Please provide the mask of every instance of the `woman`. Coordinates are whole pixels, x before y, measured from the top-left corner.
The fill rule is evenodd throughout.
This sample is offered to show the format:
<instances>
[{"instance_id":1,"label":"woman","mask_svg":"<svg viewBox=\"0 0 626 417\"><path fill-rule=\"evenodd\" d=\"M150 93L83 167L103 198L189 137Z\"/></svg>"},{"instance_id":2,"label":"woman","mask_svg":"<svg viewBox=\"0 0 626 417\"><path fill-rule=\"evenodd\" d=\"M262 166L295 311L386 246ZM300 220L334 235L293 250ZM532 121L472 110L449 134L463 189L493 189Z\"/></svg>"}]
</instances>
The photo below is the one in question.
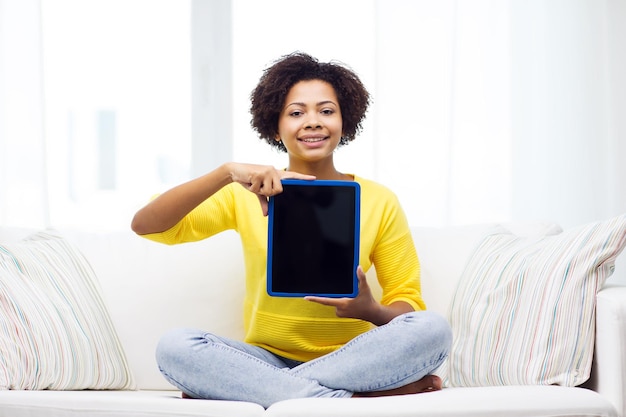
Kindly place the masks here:
<instances>
[{"instance_id":1,"label":"woman","mask_svg":"<svg viewBox=\"0 0 626 417\"><path fill-rule=\"evenodd\" d=\"M287 168L282 170L267 166L229 162L204 175L163 193L136 213L131 229L147 238L169 244L200 240L228 229L235 229L242 238L246 268L246 291L244 314L246 336L244 342L231 340L196 329L176 329L163 336L157 348L157 362L165 378L180 389L185 397L250 401L267 407L278 400L306 397L348 397L394 395L441 390L441 379L431 373L445 360L451 341L451 332L446 321L438 315L426 311L420 292L419 263L405 215L395 195L383 185L337 170L333 158L335 149L356 139L369 104L369 95L356 74L346 67L333 63L320 63L309 55L297 53L283 57L265 71L251 97L252 126L267 143L287 153ZM361 188L360 265L357 269L359 292L355 298L305 297L301 299L270 297L266 291L267 216L268 198L282 191L281 178L357 181ZM373 264L383 291L381 302L375 301L364 274Z\"/></svg>"}]
</instances>

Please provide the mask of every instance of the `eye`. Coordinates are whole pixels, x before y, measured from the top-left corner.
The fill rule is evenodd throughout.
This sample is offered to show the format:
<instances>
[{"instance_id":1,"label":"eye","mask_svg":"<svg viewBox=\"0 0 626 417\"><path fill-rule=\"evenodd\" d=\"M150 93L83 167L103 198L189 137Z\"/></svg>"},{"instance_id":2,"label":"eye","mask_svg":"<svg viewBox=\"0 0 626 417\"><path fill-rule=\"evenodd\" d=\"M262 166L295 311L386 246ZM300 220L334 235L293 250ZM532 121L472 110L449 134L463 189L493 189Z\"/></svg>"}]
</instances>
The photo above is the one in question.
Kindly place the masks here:
<instances>
[{"instance_id":1,"label":"eye","mask_svg":"<svg viewBox=\"0 0 626 417\"><path fill-rule=\"evenodd\" d=\"M289 115L295 117L301 116L303 113L303 112L299 110L295 110L291 112L290 111Z\"/></svg>"},{"instance_id":2,"label":"eye","mask_svg":"<svg viewBox=\"0 0 626 417\"><path fill-rule=\"evenodd\" d=\"M335 113L336 112L332 109L324 109L320 112L325 115L331 115Z\"/></svg>"}]
</instances>

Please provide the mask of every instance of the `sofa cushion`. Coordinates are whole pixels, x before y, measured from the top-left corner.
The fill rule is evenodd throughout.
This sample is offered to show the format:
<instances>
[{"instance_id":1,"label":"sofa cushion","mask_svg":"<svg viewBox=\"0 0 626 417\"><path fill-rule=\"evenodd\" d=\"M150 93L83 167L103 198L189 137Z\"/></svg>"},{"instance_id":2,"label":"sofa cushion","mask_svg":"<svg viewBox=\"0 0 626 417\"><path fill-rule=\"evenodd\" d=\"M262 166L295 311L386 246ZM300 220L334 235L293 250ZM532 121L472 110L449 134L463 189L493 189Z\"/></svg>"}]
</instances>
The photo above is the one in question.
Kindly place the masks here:
<instances>
[{"instance_id":1,"label":"sofa cushion","mask_svg":"<svg viewBox=\"0 0 626 417\"><path fill-rule=\"evenodd\" d=\"M495 387L449 388L430 393L366 398L309 398L285 400L271 405L264 416L271 417L434 417L530 417L618 417L615 408L608 400L597 393L588 389L554 386L501 386Z\"/></svg>"},{"instance_id":2,"label":"sofa cushion","mask_svg":"<svg viewBox=\"0 0 626 417\"><path fill-rule=\"evenodd\" d=\"M243 322L243 300L245 289L244 281L245 269L239 235L234 231L228 231L201 241L171 246L158 243L141 237L130 231L99 232L65 229L62 235L79 248L89 261L98 276L107 305L118 335L123 344L132 373L140 389L165 390L174 388L159 372L154 353L159 339L172 328L185 327L199 328L226 337L242 340L244 335Z\"/></svg>"},{"instance_id":3,"label":"sofa cushion","mask_svg":"<svg viewBox=\"0 0 626 417\"><path fill-rule=\"evenodd\" d=\"M135 384L127 365L125 355L100 294L99 283L90 265L81 253L60 236L54 233L40 232L18 242L0 245L0 389L37 390L118 389L133 389Z\"/></svg>"},{"instance_id":4,"label":"sofa cushion","mask_svg":"<svg viewBox=\"0 0 626 417\"><path fill-rule=\"evenodd\" d=\"M614 262L626 243L626 214L606 221L593 223L552 236L538 237L519 237L503 229L484 238L470 257L451 304L450 320L455 335L448 366L446 386L459 386L555 384L569 386L577 386L589 378L593 353L596 293L614 270Z\"/></svg>"},{"instance_id":5,"label":"sofa cushion","mask_svg":"<svg viewBox=\"0 0 626 417\"><path fill-rule=\"evenodd\" d=\"M95 391L84 390L80 391L0 391L0 416L15 417L259 417L264 416L265 409L259 404L241 401L203 400L182 399L179 391L148 391L144 390L134 391Z\"/></svg>"}]
</instances>

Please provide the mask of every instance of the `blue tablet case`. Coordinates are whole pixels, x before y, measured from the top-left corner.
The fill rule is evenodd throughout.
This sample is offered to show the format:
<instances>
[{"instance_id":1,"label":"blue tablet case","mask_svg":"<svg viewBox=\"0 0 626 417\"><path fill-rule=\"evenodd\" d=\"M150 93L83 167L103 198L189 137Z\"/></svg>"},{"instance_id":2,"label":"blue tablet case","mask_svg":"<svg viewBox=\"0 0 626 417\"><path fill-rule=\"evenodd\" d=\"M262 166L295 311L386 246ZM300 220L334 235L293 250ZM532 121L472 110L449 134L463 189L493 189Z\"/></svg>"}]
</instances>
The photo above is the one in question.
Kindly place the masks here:
<instances>
[{"instance_id":1,"label":"blue tablet case","mask_svg":"<svg viewBox=\"0 0 626 417\"><path fill-rule=\"evenodd\" d=\"M282 180L283 192L269 199L268 224L267 288L268 295L283 297L302 297L308 295L328 297L355 297L358 293L358 281L356 270L359 262L360 210L360 185L352 181L308 180Z\"/></svg>"}]
</instances>

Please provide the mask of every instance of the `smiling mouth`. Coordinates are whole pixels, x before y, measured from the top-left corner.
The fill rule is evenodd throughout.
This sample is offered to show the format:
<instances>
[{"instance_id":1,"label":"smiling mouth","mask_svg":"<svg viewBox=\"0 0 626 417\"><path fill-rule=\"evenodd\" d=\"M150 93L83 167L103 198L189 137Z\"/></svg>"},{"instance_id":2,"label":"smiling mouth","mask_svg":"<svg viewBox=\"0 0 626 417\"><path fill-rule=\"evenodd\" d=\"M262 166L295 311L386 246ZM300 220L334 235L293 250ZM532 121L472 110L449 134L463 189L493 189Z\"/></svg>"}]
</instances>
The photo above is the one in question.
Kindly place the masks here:
<instances>
[{"instance_id":1,"label":"smiling mouth","mask_svg":"<svg viewBox=\"0 0 626 417\"><path fill-rule=\"evenodd\" d=\"M299 140L303 142L310 143L320 142L326 139L326 137L314 137L310 138L300 138Z\"/></svg>"}]
</instances>

